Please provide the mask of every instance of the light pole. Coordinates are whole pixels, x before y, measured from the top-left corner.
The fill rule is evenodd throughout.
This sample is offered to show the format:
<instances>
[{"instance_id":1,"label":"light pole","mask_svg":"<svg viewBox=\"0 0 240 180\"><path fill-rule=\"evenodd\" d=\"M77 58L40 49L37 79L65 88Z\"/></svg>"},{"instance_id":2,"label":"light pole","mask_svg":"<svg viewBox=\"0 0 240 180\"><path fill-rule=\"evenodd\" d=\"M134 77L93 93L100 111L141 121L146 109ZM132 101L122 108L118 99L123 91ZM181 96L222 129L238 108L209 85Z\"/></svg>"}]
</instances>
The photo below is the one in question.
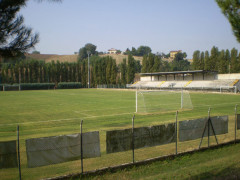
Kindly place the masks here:
<instances>
[{"instance_id":1,"label":"light pole","mask_svg":"<svg viewBox=\"0 0 240 180\"><path fill-rule=\"evenodd\" d=\"M88 88L90 88L90 65L89 62L90 64L89 60L89 56L91 52L89 51L87 51L88 57Z\"/></svg>"}]
</instances>

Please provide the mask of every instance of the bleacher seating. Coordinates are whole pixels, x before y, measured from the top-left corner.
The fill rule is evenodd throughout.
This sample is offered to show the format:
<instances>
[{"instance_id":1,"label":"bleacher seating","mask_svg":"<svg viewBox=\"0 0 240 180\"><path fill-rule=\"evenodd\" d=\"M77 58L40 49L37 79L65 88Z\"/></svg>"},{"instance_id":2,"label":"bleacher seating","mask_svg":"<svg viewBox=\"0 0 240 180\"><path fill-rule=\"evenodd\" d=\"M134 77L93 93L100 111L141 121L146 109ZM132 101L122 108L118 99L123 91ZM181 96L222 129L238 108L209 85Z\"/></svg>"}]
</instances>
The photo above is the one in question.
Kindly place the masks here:
<instances>
[{"instance_id":1,"label":"bleacher seating","mask_svg":"<svg viewBox=\"0 0 240 180\"><path fill-rule=\"evenodd\" d=\"M237 81L233 79L220 79L216 80L205 80L197 81L199 80L193 81L195 80L187 81L139 81L136 83L131 85L131 88L150 89L179 89L183 88L184 89L207 90L220 90L221 87L228 87L228 89L233 89L235 84L233 84Z\"/></svg>"}]
</instances>

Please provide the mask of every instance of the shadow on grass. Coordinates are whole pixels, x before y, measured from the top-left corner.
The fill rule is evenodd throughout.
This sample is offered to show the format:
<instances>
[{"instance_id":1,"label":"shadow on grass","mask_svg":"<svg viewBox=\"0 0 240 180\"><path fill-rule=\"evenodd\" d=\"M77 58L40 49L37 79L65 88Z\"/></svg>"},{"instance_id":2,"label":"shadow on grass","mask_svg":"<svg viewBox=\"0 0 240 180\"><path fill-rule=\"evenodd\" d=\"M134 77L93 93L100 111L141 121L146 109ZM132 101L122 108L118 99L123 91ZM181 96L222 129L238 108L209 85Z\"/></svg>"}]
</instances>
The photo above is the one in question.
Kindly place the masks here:
<instances>
[{"instance_id":1,"label":"shadow on grass","mask_svg":"<svg viewBox=\"0 0 240 180\"><path fill-rule=\"evenodd\" d=\"M185 178L188 179L193 179L191 180L200 179L208 179L221 180L225 180L240 179L240 167L236 167L237 165L238 164L234 164L232 165L227 167L221 170L217 170L206 172L193 176L189 177L191 178Z\"/></svg>"}]
</instances>

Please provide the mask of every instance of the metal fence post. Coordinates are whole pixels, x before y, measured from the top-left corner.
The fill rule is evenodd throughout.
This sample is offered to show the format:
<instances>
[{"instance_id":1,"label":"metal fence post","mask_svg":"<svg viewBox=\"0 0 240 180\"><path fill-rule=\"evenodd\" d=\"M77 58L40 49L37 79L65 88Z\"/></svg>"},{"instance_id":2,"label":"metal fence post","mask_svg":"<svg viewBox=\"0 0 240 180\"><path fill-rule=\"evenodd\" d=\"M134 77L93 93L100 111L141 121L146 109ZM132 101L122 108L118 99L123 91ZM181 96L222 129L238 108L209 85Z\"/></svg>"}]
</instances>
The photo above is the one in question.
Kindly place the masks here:
<instances>
[{"instance_id":1,"label":"metal fence post","mask_svg":"<svg viewBox=\"0 0 240 180\"><path fill-rule=\"evenodd\" d=\"M82 134L82 130L83 120L81 120L80 129L80 137L81 141L80 145L81 157L81 171L83 174L83 149L82 144L83 146L82 140L83 142Z\"/></svg>"},{"instance_id":2,"label":"metal fence post","mask_svg":"<svg viewBox=\"0 0 240 180\"><path fill-rule=\"evenodd\" d=\"M177 139L178 134L177 131L178 125L177 127L178 117L178 111L176 111L176 122L175 129L176 143L176 156L178 153L177 147L178 143L177 145L178 141L177 143L178 137Z\"/></svg>"},{"instance_id":3,"label":"metal fence post","mask_svg":"<svg viewBox=\"0 0 240 180\"><path fill-rule=\"evenodd\" d=\"M135 115L133 115L132 122L132 150L133 164L135 162L134 157L134 121Z\"/></svg>"},{"instance_id":4,"label":"metal fence post","mask_svg":"<svg viewBox=\"0 0 240 180\"><path fill-rule=\"evenodd\" d=\"M18 163L19 175L19 179L21 180L21 168L20 155L20 149L19 136L19 124L17 127L17 142L18 156Z\"/></svg>"},{"instance_id":5,"label":"metal fence post","mask_svg":"<svg viewBox=\"0 0 240 180\"><path fill-rule=\"evenodd\" d=\"M210 139L210 126L209 128L210 124L210 112L211 108L209 108L208 113L208 147L209 149Z\"/></svg>"},{"instance_id":6,"label":"metal fence post","mask_svg":"<svg viewBox=\"0 0 240 180\"><path fill-rule=\"evenodd\" d=\"M137 95L138 91L137 93L138 90L136 88L136 112L137 114L138 106L138 93Z\"/></svg>"},{"instance_id":7,"label":"metal fence post","mask_svg":"<svg viewBox=\"0 0 240 180\"><path fill-rule=\"evenodd\" d=\"M238 105L236 103L235 108L235 142L236 144L236 139L237 125L237 107Z\"/></svg>"},{"instance_id":8,"label":"metal fence post","mask_svg":"<svg viewBox=\"0 0 240 180\"><path fill-rule=\"evenodd\" d=\"M181 89L181 109L183 109L183 86Z\"/></svg>"}]
</instances>

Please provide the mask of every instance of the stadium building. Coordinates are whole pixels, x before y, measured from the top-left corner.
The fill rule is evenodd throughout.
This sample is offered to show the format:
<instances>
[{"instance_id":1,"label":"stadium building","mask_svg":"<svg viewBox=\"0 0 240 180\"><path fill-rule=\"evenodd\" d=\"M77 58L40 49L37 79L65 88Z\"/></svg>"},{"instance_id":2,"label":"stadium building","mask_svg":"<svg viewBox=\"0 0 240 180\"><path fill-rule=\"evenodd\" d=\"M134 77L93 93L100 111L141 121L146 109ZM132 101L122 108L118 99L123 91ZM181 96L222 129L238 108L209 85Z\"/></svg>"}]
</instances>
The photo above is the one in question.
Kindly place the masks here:
<instances>
[{"instance_id":1,"label":"stadium building","mask_svg":"<svg viewBox=\"0 0 240 180\"><path fill-rule=\"evenodd\" d=\"M180 89L195 90L218 91L222 92L223 91L235 92L240 91L240 73L224 74L219 74L215 71L197 70L192 71L186 71L164 72L144 73L140 73L140 80L131 85L131 88L152 89Z\"/></svg>"}]
</instances>

